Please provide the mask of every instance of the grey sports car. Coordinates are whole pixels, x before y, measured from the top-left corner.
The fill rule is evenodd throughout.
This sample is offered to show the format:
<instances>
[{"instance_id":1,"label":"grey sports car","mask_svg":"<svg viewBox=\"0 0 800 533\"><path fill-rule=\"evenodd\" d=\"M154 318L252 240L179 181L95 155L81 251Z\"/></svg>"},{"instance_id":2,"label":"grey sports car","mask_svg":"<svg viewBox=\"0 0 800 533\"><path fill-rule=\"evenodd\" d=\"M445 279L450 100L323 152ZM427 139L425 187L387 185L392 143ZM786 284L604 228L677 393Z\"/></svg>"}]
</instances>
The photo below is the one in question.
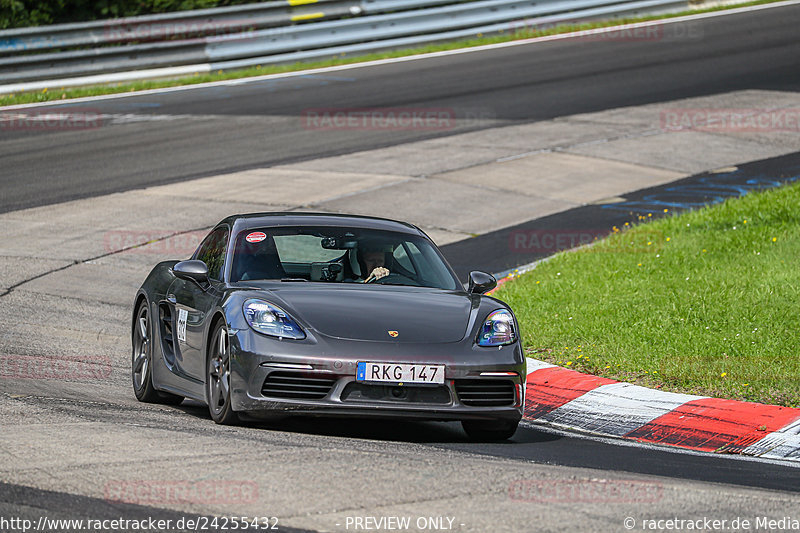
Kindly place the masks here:
<instances>
[{"instance_id":1,"label":"grey sports car","mask_svg":"<svg viewBox=\"0 0 800 533\"><path fill-rule=\"evenodd\" d=\"M219 223L204 239L190 260L162 262L156 265L136 294L132 319L132 378L134 391L139 401L177 404L187 397L207 403L214 422L231 425L244 413L254 416L309 415L459 420L470 437L477 440L503 440L513 436L522 414L526 368L516 319L507 304L484 294L496 286L494 276L472 271L466 290L432 241L416 226L395 221L361 216L296 213L265 213L230 216Z\"/></svg>"}]
</instances>

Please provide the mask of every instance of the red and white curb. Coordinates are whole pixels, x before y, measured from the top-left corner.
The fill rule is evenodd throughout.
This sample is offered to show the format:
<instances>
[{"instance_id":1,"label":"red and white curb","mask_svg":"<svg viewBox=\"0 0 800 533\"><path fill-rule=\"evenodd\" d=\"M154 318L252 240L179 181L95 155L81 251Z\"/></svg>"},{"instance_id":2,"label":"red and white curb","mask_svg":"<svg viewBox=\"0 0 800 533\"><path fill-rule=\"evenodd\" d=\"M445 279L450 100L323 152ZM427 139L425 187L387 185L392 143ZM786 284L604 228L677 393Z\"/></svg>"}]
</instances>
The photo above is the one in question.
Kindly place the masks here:
<instances>
[{"instance_id":1,"label":"red and white curb","mask_svg":"<svg viewBox=\"0 0 800 533\"><path fill-rule=\"evenodd\" d=\"M674 446L697 451L738 454L783 460L800 461L800 409L661 391L582 373L528 358L528 369L524 418L538 424L607 437L627 439L645 443Z\"/></svg>"}]
</instances>

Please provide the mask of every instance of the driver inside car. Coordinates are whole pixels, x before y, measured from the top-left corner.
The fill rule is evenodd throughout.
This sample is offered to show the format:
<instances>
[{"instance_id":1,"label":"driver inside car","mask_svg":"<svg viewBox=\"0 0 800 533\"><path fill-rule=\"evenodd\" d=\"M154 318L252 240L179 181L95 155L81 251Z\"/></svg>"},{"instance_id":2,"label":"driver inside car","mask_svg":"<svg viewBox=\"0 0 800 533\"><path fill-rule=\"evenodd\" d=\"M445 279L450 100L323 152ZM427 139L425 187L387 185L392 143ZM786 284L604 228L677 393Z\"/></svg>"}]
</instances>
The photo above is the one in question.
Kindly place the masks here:
<instances>
[{"instance_id":1,"label":"driver inside car","mask_svg":"<svg viewBox=\"0 0 800 533\"><path fill-rule=\"evenodd\" d=\"M366 243L361 245L358 249L349 251L354 255L360 273L353 268L353 277L352 281L362 283L369 283L388 276L390 272L388 265L387 255L391 254L391 245L387 246L370 243Z\"/></svg>"},{"instance_id":2,"label":"driver inside car","mask_svg":"<svg viewBox=\"0 0 800 533\"><path fill-rule=\"evenodd\" d=\"M364 267L364 272L370 272L369 276L362 283L368 283L374 280L380 279L390 274L389 269L385 267L385 252L381 251L366 251L361 254Z\"/></svg>"}]
</instances>

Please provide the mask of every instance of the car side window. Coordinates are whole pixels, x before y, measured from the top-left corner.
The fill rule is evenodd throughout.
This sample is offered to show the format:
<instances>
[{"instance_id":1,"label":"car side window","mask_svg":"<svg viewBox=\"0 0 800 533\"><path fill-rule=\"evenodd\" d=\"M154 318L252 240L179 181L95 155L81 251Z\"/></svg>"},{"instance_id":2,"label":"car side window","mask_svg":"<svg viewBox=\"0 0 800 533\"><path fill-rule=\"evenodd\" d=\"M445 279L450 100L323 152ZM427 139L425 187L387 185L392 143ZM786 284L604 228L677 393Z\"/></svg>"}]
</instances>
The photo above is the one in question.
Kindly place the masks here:
<instances>
[{"instance_id":1,"label":"car side window","mask_svg":"<svg viewBox=\"0 0 800 533\"><path fill-rule=\"evenodd\" d=\"M440 261L437 261L432 248L426 247L420 249L415 243L407 242L408 248L409 258L416 268L414 269L421 274L421 282L433 284L435 286L442 286L446 285L446 273L442 270Z\"/></svg>"},{"instance_id":2,"label":"car side window","mask_svg":"<svg viewBox=\"0 0 800 533\"><path fill-rule=\"evenodd\" d=\"M415 271L414 267L407 253L406 248L407 244L404 243L396 247L393 255L394 259L401 267L405 268L408 272L414 273Z\"/></svg>"},{"instance_id":3,"label":"car side window","mask_svg":"<svg viewBox=\"0 0 800 533\"><path fill-rule=\"evenodd\" d=\"M209 278L217 280L222 280L223 268L228 238L228 231L227 227L219 227L210 233L201 244L196 254L195 258L202 261L207 265L209 272Z\"/></svg>"}]
</instances>

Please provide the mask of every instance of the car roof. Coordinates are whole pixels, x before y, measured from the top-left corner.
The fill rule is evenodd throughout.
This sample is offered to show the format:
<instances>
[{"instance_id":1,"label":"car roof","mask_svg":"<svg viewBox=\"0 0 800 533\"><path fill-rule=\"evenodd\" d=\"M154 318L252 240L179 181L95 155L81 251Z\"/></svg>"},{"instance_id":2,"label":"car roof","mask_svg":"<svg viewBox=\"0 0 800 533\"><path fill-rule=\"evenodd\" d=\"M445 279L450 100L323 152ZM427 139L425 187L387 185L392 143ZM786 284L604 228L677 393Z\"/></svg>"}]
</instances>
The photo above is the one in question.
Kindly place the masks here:
<instances>
[{"instance_id":1,"label":"car roof","mask_svg":"<svg viewBox=\"0 0 800 533\"><path fill-rule=\"evenodd\" d=\"M229 216L221 222L230 224L237 231L260 227L279 226L315 226L348 227L391 231L419 235L425 235L422 231L412 224L384 218L344 214L293 212L265 212L261 213L240 214Z\"/></svg>"}]
</instances>

